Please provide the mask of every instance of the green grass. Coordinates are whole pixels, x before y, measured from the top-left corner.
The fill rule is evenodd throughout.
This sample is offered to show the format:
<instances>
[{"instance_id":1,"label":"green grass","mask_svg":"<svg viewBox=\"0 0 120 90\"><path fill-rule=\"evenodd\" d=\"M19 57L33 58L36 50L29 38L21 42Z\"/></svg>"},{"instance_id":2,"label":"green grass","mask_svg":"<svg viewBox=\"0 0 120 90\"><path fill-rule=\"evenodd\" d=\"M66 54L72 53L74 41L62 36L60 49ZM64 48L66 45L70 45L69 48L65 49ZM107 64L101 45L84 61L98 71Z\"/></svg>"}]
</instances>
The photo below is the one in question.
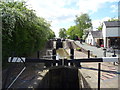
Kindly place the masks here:
<instances>
[{"instance_id":1,"label":"green grass","mask_svg":"<svg viewBox=\"0 0 120 90\"><path fill-rule=\"evenodd\" d=\"M81 51L81 48L77 47L79 48L76 48L77 51Z\"/></svg>"}]
</instances>

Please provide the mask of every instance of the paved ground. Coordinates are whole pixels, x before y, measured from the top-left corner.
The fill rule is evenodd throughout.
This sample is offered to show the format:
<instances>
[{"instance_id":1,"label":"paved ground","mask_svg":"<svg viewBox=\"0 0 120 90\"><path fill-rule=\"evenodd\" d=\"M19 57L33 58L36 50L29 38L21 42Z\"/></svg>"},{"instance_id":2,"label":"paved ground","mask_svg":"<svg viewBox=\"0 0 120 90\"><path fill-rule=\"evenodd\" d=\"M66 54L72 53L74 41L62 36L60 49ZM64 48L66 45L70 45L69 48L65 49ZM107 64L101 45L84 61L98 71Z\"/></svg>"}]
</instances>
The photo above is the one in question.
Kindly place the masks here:
<instances>
[{"instance_id":1,"label":"paved ground","mask_svg":"<svg viewBox=\"0 0 120 90\"><path fill-rule=\"evenodd\" d=\"M72 41L72 45L74 49L74 57L75 59L86 58L88 57L87 54L84 53L76 50L76 48L79 46L76 46L73 42L72 40L71 43ZM70 49L68 47L66 42L64 42L63 46L64 44L64 48L68 53L70 56Z\"/></svg>"},{"instance_id":2,"label":"paved ground","mask_svg":"<svg viewBox=\"0 0 120 90\"><path fill-rule=\"evenodd\" d=\"M118 80L118 74L116 74L118 71L118 65L113 65L113 63L104 62L102 63L101 64L101 71L102 69L101 74L101 88L118 88L119 85ZM92 88L97 88L98 86L97 87L98 81L98 63L81 63L82 67L83 68L78 70L82 73L83 76L89 84L91 87ZM85 44L86 43L82 44L81 44L77 41L75 41L76 45L77 45L87 50L93 51L91 52L98 57L102 57L104 56L103 54L103 50L100 48L99 48ZM81 58L87 58L87 56L84 52L80 52L75 50L75 57L76 59ZM107 51L107 56L110 57L114 54L112 53L108 53Z\"/></svg>"},{"instance_id":3,"label":"paved ground","mask_svg":"<svg viewBox=\"0 0 120 90\"><path fill-rule=\"evenodd\" d=\"M104 53L103 48L98 48L94 46L91 46L85 43L82 44L81 45L79 41L75 41L76 44L81 47L87 50L93 51L91 53L96 56L99 57L104 57ZM106 52L106 56L109 57L111 57L113 54L114 53Z\"/></svg>"},{"instance_id":4,"label":"paved ground","mask_svg":"<svg viewBox=\"0 0 120 90\"><path fill-rule=\"evenodd\" d=\"M101 82L101 88L118 88L118 75L114 73L110 73L108 72L113 71L117 72L117 66L115 66L111 64L105 63L101 63L101 70L104 70L102 71L101 72L101 78L100 76ZM83 76L89 84L91 87L92 88L97 88L98 86L97 87L98 83L98 63L82 63L82 67L84 68L78 70L82 73Z\"/></svg>"}]
</instances>

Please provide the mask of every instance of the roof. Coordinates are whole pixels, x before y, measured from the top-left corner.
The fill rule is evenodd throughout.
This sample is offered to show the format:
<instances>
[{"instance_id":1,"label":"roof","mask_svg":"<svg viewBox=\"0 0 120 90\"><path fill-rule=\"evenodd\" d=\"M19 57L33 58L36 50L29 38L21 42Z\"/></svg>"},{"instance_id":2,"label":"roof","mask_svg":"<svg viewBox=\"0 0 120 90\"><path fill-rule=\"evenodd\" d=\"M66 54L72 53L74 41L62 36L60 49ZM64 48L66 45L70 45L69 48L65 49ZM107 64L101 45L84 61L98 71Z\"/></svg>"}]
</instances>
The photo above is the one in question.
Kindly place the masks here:
<instances>
[{"instance_id":1,"label":"roof","mask_svg":"<svg viewBox=\"0 0 120 90\"><path fill-rule=\"evenodd\" d=\"M102 38L102 31L91 31L91 33L94 39L95 38Z\"/></svg>"},{"instance_id":2,"label":"roof","mask_svg":"<svg viewBox=\"0 0 120 90\"><path fill-rule=\"evenodd\" d=\"M104 22L106 26L107 27L120 27L120 21L106 21Z\"/></svg>"}]
</instances>

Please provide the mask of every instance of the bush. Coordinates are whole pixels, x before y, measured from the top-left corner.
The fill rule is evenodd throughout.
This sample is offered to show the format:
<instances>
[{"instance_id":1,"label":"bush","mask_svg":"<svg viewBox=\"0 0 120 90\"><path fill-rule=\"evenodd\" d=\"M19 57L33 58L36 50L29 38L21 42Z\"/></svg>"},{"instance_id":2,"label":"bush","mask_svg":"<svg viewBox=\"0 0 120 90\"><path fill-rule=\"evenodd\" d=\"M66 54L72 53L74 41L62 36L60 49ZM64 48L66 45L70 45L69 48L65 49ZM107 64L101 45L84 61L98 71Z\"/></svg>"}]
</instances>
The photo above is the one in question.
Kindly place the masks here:
<instances>
[{"instance_id":1,"label":"bush","mask_svg":"<svg viewBox=\"0 0 120 90\"><path fill-rule=\"evenodd\" d=\"M3 46L2 49L3 55L2 53L3 60L3 64L5 64L6 63L9 56L13 56L12 55L21 57L22 56L27 56L43 48L44 45L45 47L45 42L49 39L54 37L54 32L50 29L50 25L44 18L38 17L36 15L33 9L28 9L24 2L10 2L4 3L6 2L0 2L0 9L2 13L2 42Z\"/></svg>"}]
</instances>

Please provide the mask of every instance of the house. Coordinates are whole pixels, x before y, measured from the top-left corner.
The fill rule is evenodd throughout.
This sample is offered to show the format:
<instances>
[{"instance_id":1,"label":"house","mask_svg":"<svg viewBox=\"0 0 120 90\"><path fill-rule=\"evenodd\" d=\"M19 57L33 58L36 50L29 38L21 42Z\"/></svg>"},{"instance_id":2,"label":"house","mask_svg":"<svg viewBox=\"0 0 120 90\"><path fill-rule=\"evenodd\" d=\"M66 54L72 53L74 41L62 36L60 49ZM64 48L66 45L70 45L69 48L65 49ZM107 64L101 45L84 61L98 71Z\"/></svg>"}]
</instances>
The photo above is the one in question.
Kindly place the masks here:
<instances>
[{"instance_id":1,"label":"house","mask_svg":"<svg viewBox=\"0 0 120 90\"><path fill-rule=\"evenodd\" d=\"M120 46L120 21L105 21L103 24L102 35L103 33L104 47L107 48L111 48L109 47L115 48L119 48Z\"/></svg>"},{"instance_id":2,"label":"house","mask_svg":"<svg viewBox=\"0 0 120 90\"><path fill-rule=\"evenodd\" d=\"M102 39L103 35L102 37L102 31L90 31L87 36L86 40L86 44L87 43L91 45L95 45L96 47L96 45L101 46L103 43L103 37Z\"/></svg>"}]
</instances>

